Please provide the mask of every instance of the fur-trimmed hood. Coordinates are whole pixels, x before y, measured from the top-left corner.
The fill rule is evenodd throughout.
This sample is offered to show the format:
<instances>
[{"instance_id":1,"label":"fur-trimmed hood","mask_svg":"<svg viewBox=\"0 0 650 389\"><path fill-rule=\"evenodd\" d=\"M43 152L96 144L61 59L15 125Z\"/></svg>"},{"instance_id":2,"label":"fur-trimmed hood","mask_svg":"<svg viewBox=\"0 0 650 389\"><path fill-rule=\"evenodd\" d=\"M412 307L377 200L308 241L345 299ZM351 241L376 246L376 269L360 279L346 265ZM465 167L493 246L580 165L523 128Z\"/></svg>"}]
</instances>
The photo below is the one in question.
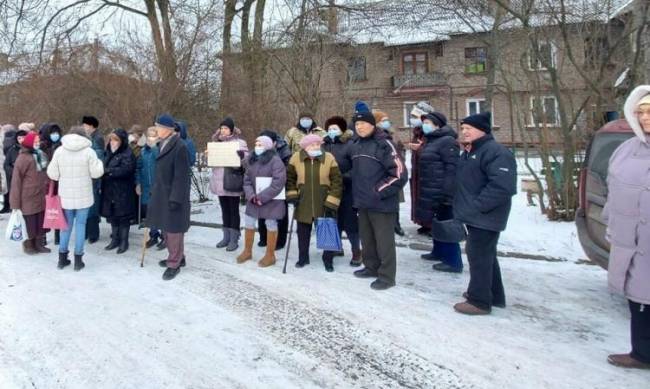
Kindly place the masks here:
<instances>
[{"instance_id":1,"label":"fur-trimmed hood","mask_svg":"<svg viewBox=\"0 0 650 389\"><path fill-rule=\"evenodd\" d=\"M650 85L642 85L637 87L631 92L624 105L624 114L627 121L637 137L644 143L648 143L647 139L646 134L643 130L638 119L634 113L637 107L638 102L644 97L650 93Z\"/></svg>"}]
</instances>

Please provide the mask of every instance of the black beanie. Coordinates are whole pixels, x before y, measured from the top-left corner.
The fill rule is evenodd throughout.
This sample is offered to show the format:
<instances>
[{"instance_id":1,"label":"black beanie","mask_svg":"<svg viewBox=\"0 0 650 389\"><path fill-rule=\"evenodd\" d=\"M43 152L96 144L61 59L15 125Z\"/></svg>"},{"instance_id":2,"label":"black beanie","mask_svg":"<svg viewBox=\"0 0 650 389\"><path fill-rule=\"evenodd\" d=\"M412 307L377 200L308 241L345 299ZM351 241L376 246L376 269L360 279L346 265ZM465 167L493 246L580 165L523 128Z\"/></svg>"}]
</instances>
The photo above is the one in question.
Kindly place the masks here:
<instances>
[{"instance_id":1,"label":"black beanie","mask_svg":"<svg viewBox=\"0 0 650 389\"><path fill-rule=\"evenodd\" d=\"M492 130L491 125L491 112L483 112L478 114L468 116L461 121L461 124L467 124L480 130L486 133L491 133Z\"/></svg>"},{"instance_id":2,"label":"black beanie","mask_svg":"<svg viewBox=\"0 0 650 389\"><path fill-rule=\"evenodd\" d=\"M423 121L426 119L431 120L438 128L445 126L447 123L447 119L444 114L437 112L432 112L421 116L421 120Z\"/></svg>"},{"instance_id":3,"label":"black beanie","mask_svg":"<svg viewBox=\"0 0 650 389\"><path fill-rule=\"evenodd\" d=\"M374 116L371 112L367 111L360 111L362 112L358 112L353 115L353 123L360 121L366 122L372 124L373 126L376 125L375 117Z\"/></svg>"},{"instance_id":4,"label":"black beanie","mask_svg":"<svg viewBox=\"0 0 650 389\"><path fill-rule=\"evenodd\" d=\"M225 126L228 127L233 133L235 126L235 124L232 118L228 117L227 117L221 122L219 127Z\"/></svg>"}]
</instances>

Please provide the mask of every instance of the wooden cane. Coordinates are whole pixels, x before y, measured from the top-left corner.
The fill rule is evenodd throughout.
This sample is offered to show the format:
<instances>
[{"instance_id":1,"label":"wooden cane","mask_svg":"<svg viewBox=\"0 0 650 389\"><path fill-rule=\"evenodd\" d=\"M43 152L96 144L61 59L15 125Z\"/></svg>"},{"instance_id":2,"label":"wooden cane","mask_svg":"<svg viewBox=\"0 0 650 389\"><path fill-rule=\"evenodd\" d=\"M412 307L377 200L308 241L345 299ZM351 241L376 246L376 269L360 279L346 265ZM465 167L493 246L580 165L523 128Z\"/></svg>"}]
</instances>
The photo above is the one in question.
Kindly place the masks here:
<instances>
[{"instance_id":1,"label":"wooden cane","mask_svg":"<svg viewBox=\"0 0 650 389\"><path fill-rule=\"evenodd\" d=\"M146 251L146 247L148 232L149 228L145 226L144 231L143 241L141 257L140 266L143 267L144 260Z\"/></svg>"}]
</instances>

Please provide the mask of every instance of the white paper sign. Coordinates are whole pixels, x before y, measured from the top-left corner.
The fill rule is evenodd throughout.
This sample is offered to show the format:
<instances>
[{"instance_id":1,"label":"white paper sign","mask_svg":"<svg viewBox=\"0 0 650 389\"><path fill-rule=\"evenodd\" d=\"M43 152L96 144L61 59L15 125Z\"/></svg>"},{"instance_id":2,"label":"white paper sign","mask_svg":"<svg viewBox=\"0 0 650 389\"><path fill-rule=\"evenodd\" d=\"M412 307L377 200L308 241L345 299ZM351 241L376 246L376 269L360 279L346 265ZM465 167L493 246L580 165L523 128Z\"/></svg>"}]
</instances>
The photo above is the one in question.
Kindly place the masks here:
<instances>
[{"instance_id":1,"label":"white paper sign","mask_svg":"<svg viewBox=\"0 0 650 389\"><path fill-rule=\"evenodd\" d=\"M240 147L239 142L210 142L207 144L208 160L208 167L237 167L241 166L241 160L237 153Z\"/></svg>"},{"instance_id":2,"label":"white paper sign","mask_svg":"<svg viewBox=\"0 0 650 389\"><path fill-rule=\"evenodd\" d=\"M272 177L257 177L256 180L256 194L260 193L264 190L270 187L272 182ZM286 199L285 188L283 188L281 192L273 199L275 200L284 200Z\"/></svg>"}]
</instances>

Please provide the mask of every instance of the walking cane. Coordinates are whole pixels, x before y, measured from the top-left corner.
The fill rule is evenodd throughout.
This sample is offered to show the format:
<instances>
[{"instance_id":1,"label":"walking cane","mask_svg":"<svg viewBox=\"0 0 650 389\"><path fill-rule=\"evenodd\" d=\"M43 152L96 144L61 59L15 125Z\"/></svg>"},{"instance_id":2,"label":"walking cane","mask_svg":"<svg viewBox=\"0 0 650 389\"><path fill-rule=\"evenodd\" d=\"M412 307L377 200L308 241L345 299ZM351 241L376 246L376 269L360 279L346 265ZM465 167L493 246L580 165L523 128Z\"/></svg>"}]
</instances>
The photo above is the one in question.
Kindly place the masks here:
<instances>
[{"instance_id":1,"label":"walking cane","mask_svg":"<svg viewBox=\"0 0 650 389\"><path fill-rule=\"evenodd\" d=\"M293 210L290 225L288 232L288 239L287 244L285 250L285 256L283 270L283 274L286 274L286 271L288 259L290 248L292 233L293 228L295 219L295 205Z\"/></svg>"},{"instance_id":2,"label":"walking cane","mask_svg":"<svg viewBox=\"0 0 650 389\"><path fill-rule=\"evenodd\" d=\"M144 230L143 241L141 258L140 265L140 267L143 267L144 260L146 251L146 247L148 232L149 228L145 226Z\"/></svg>"}]
</instances>

